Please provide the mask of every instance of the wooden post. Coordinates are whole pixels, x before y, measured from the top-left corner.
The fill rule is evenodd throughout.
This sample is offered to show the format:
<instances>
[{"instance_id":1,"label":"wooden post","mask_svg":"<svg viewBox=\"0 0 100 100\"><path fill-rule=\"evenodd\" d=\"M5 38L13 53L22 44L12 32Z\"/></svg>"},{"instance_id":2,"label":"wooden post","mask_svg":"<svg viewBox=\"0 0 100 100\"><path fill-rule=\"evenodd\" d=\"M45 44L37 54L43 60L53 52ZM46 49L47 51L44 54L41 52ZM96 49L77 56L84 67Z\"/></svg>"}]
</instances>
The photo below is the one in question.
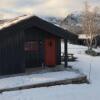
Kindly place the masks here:
<instances>
[{"instance_id":1,"label":"wooden post","mask_svg":"<svg viewBox=\"0 0 100 100\"><path fill-rule=\"evenodd\" d=\"M68 66L68 61L67 48L67 38L65 38L64 41L64 49L65 47L64 51L65 55L64 59L65 63L65 68L69 67Z\"/></svg>"}]
</instances>

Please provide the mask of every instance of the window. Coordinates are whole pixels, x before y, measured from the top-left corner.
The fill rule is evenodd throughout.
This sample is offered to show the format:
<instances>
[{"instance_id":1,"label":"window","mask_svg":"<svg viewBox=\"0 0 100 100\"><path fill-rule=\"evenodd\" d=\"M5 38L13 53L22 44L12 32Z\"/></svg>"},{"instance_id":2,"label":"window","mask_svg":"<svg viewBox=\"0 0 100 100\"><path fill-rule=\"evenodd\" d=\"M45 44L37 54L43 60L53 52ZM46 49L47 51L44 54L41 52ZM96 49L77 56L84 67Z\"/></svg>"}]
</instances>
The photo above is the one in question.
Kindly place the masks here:
<instances>
[{"instance_id":1,"label":"window","mask_svg":"<svg viewBox=\"0 0 100 100\"><path fill-rule=\"evenodd\" d=\"M36 41L27 41L29 42L25 42L24 46L24 50L27 51L33 51L37 52L38 50L38 42Z\"/></svg>"}]
</instances>

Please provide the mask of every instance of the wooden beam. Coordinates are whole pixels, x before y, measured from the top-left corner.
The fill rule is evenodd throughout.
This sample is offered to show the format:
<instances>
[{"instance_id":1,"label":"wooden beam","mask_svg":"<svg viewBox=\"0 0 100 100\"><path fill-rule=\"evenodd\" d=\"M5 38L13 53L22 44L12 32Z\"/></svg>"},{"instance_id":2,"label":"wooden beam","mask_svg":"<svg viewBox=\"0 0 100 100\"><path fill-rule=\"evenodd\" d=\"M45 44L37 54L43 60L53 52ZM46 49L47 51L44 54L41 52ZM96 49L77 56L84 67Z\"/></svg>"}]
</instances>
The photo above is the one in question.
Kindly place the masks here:
<instances>
[{"instance_id":1,"label":"wooden beam","mask_svg":"<svg viewBox=\"0 0 100 100\"><path fill-rule=\"evenodd\" d=\"M65 46L64 51L65 55L64 59L65 63L65 67L68 67L68 62L67 49L67 38L65 38L64 41L64 48Z\"/></svg>"}]
</instances>

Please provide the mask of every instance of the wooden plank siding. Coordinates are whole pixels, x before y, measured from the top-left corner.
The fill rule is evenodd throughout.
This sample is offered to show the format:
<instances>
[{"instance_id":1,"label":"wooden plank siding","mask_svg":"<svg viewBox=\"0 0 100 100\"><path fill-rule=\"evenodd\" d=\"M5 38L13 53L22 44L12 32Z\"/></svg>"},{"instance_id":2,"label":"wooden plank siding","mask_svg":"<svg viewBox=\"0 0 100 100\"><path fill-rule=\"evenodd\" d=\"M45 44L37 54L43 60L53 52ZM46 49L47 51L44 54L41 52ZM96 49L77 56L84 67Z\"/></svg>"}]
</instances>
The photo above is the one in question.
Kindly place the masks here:
<instances>
[{"instance_id":1,"label":"wooden plank siding","mask_svg":"<svg viewBox=\"0 0 100 100\"><path fill-rule=\"evenodd\" d=\"M1 46L0 44L0 74L3 75L12 74L21 73L25 72L25 68L31 68L35 67L42 66L42 64L45 64L45 57L44 59L45 52L44 43L45 39L51 37L51 36L54 37L56 36L52 35L49 33L45 31L35 27L34 27L27 29L23 31L17 32L6 37L4 41L4 39L1 41L0 42ZM33 53L33 57L32 54L28 57L32 56L33 58L34 56L33 61L32 61L32 58L29 58L29 61L30 59L33 63L28 66L26 64L27 60L28 56L24 50L24 43L28 41L37 41L38 43L39 49L38 47L39 52L38 50L38 56L37 53L35 57L35 53ZM56 61L55 65L61 63L61 58L60 56L61 52L61 48L60 37L56 37L57 40L55 41L57 42L56 49ZM36 58L38 59L38 61L36 64Z\"/></svg>"},{"instance_id":2,"label":"wooden plank siding","mask_svg":"<svg viewBox=\"0 0 100 100\"><path fill-rule=\"evenodd\" d=\"M5 40L7 41L3 41L2 44L1 46L0 44L0 74L5 75L10 74L14 74L22 72L24 72L24 56L23 47L22 47L24 40L23 42L24 37L23 34L24 36L23 32L19 32L18 35L16 32L16 35L12 36L11 36L7 39Z\"/></svg>"}]
</instances>

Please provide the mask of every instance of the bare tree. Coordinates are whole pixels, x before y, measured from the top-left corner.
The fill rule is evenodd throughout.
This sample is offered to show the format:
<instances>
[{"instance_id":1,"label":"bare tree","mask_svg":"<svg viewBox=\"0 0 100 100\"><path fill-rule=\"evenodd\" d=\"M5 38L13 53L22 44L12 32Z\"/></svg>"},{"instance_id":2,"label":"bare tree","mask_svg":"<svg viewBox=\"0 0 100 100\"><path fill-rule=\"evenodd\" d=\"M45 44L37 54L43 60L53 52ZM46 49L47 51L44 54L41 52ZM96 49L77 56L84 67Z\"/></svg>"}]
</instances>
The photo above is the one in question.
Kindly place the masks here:
<instances>
[{"instance_id":1,"label":"bare tree","mask_svg":"<svg viewBox=\"0 0 100 100\"><path fill-rule=\"evenodd\" d=\"M93 8L91 8L91 6L87 3L89 2L85 2L85 7L83 19L83 25L82 26L83 34L87 35L86 36L86 43L88 47L88 50L92 50L94 44L95 46L97 43L96 39L97 33L98 28L96 27L98 27L96 22L97 12L98 11L97 7Z\"/></svg>"}]
</instances>

